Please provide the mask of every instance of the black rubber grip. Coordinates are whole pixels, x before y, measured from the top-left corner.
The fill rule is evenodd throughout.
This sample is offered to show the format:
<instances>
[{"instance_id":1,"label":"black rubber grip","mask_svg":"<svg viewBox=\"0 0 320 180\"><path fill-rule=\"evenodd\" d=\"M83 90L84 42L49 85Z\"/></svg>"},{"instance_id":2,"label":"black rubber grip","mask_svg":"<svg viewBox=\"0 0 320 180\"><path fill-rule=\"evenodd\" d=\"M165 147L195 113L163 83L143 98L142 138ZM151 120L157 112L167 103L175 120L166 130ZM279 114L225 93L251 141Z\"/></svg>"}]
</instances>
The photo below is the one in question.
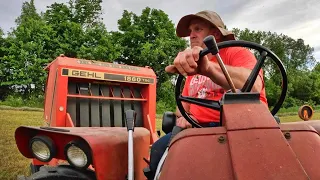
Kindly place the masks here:
<instances>
[{"instance_id":1,"label":"black rubber grip","mask_svg":"<svg viewBox=\"0 0 320 180\"><path fill-rule=\"evenodd\" d=\"M216 55L219 51L219 49L216 42L215 38L211 35L209 36L207 36L203 41L208 49L210 53L213 53L211 54Z\"/></svg>"},{"instance_id":2,"label":"black rubber grip","mask_svg":"<svg viewBox=\"0 0 320 180\"><path fill-rule=\"evenodd\" d=\"M126 122L127 126L127 130L130 131L128 130L132 130L134 131L135 122L136 118L136 112L133 110L127 110L125 113Z\"/></svg>"}]
</instances>

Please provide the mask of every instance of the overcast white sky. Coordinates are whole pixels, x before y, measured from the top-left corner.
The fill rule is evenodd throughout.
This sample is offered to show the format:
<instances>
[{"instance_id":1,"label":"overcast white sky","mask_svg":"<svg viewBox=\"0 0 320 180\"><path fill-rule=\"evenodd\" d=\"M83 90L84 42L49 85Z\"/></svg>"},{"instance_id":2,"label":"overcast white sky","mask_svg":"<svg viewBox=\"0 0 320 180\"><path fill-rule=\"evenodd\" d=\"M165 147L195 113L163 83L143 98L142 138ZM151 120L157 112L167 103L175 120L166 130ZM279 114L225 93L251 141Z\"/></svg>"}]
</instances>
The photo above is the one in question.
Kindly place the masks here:
<instances>
[{"instance_id":1,"label":"overcast white sky","mask_svg":"<svg viewBox=\"0 0 320 180\"><path fill-rule=\"evenodd\" d=\"M196 12L207 9L218 12L230 30L235 27L242 29L247 28L253 30L260 30L276 32L285 34L295 39L300 38L304 39L305 43L315 48L314 54L317 60L320 61L320 13L318 13L320 8L320 0L269 0L265 1L249 0L162 0L103 0L103 13L104 22L108 30L117 30L117 20L121 18L124 8L139 15L143 9L147 6L151 8L161 9L167 14L172 21L176 24L181 17L187 14ZM5 32L15 25L14 21L20 14L22 3L30 0L0 0L0 26ZM45 11L46 7L55 2L63 3L69 0L35 0L35 4L38 11Z\"/></svg>"}]
</instances>

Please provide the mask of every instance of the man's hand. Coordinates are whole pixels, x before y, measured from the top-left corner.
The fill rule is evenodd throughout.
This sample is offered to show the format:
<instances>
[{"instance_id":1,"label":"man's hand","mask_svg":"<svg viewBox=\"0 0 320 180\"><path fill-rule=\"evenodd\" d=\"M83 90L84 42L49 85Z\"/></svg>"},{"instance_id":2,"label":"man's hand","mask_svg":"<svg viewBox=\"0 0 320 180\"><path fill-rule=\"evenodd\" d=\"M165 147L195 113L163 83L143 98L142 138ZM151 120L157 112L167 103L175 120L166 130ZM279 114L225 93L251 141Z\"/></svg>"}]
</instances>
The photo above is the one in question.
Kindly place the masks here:
<instances>
[{"instance_id":1,"label":"man's hand","mask_svg":"<svg viewBox=\"0 0 320 180\"><path fill-rule=\"evenodd\" d=\"M192 128L192 125L182 116L180 117L176 120L176 126L178 126L182 128L186 128L184 129L188 128ZM193 120L198 121L191 115L190 115Z\"/></svg>"},{"instance_id":2,"label":"man's hand","mask_svg":"<svg viewBox=\"0 0 320 180\"><path fill-rule=\"evenodd\" d=\"M208 74L209 66L210 61L208 60L207 56L204 56L200 61L199 58L199 54L202 49L201 47L196 46L191 49L187 49L179 53L176 57L173 63L173 65L170 65L165 68L166 72L171 73L179 73L183 75L183 76L199 74L203 75L207 75Z\"/></svg>"},{"instance_id":3,"label":"man's hand","mask_svg":"<svg viewBox=\"0 0 320 180\"><path fill-rule=\"evenodd\" d=\"M183 117L179 117L176 121L176 126L178 126L182 128L186 128L184 129L188 128L192 128L192 125Z\"/></svg>"}]
</instances>

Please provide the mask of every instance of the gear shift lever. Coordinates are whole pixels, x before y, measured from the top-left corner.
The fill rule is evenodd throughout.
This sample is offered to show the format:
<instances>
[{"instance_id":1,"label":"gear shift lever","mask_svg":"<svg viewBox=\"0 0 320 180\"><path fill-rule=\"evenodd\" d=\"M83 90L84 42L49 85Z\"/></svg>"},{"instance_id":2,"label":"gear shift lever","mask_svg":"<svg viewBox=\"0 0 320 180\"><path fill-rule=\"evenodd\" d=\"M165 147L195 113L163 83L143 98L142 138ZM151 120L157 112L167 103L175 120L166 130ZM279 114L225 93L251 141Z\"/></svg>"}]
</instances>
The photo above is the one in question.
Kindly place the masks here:
<instances>
[{"instance_id":1,"label":"gear shift lever","mask_svg":"<svg viewBox=\"0 0 320 180\"><path fill-rule=\"evenodd\" d=\"M219 54L219 49L216 42L215 38L211 35L209 36L207 36L203 41L207 47L207 48L200 52L200 57L202 57L207 54L210 53L213 55L215 55L222 70L227 80L229 85L231 88L232 92L236 93L236 89L232 80Z\"/></svg>"},{"instance_id":2,"label":"gear shift lever","mask_svg":"<svg viewBox=\"0 0 320 180\"><path fill-rule=\"evenodd\" d=\"M134 166L133 149L133 134L136 118L136 112L133 110L127 110L125 113L126 122L127 126L128 134L128 180L133 180L134 178Z\"/></svg>"}]
</instances>

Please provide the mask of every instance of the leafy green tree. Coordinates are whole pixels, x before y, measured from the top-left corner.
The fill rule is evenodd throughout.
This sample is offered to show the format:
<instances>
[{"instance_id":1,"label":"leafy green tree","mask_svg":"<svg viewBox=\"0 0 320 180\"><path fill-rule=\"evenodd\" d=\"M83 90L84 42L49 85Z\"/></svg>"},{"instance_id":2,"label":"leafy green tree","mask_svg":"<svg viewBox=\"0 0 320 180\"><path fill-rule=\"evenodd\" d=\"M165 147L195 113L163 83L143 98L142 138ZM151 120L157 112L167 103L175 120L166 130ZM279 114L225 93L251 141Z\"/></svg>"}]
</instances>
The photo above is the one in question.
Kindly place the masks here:
<instances>
[{"instance_id":1,"label":"leafy green tree","mask_svg":"<svg viewBox=\"0 0 320 180\"><path fill-rule=\"evenodd\" d=\"M313 53L314 49L308 45L306 45L302 39L295 40L288 36L283 34L279 34L270 32L260 31L252 31L246 28L247 29L242 30L235 28L233 31L239 39L244 40L255 42L270 49L272 51L280 58L284 65L286 69L290 72L296 69L301 70L306 70L309 66L313 66L315 62L315 58L313 57Z\"/></svg>"},{"instance_id":2,"label":"leafy green tree","mask_svg":"<svg viewBox=\"0 0 320 180\"><path fill-rule=\"evenodd\" d=\"M93 19L99 14L98 12L101 1L91 1L86 3L91 3L95 2L96 4L91 4L94 8L82 9L86 1L70 1L70 6L63 4L55 3L48 7L47 11L41 15L38 14L34 5L34 0L23 3L21 14L16 20L17 26L8 36L6 40L6 54L1 60L2 64L0 77L5 77L0 85L8 87L15 87L15 89L20 91L27 96L31 93L38 94L42 94L44 89L46 74L43 68L54 59L61 54L71 57L84 58L106 61L110 61L120 55L120 50L117 46L112 44L111 37L102 23L98 23L100 19ZM89 17L87 19L79 13L82 11ZM90 15L90 9L92 10Z\"/></svg>"},{"instance_id":3,"label":"leafy green tree","mask_svg":"<svg viewBox=\"0 0 320 180\"><path fill-rule=\"evenodd\" d=\"M7 51L6 42L6 38L3 37L4 35L3 31L0 27L0 100L4 100L9 92L10 92L10 86L6 85L4 82L6 82L8 77L5 75L7 75L5 71L7 70L5 70L7 66L5 61L4 60L4 56L6 55Z\"/></svg>"},{"instance_id":4,"label":"leafy green tree","mask_svg":"<svg viewBox=\"0 0 320 180\"><path fill-rule=\"evenodd\" d=\"M36 12L36 9L34 4L34 0L29 1L31 2L24 2L22 6L21 13L21 14L15 21L17 24L18 25L28 22L31 17L34 20L39 20L41 19L40 15Z\"/></svg>"},{"instance_id":5,"label":"leafy green tree","mask_svg":"<svg viewBox=\"0 0 320 180\"><path fill-rule=\"evenodd\" d=\"M166 111L175 111L176 107L175 98L175 87L171 80L166 80L168 81L163 82L159 88L158 89L157 96L160 97L157 103L157 113L160 114L161 114Z\"/></svg>"},{"instance_id":6,"label":"leafy green tree","mask_svg":"<svg viewBox=\"0 0 320 180\"><path fill-rule=\"evenodd\" d=\"M316 104L320 104L320 63L318 63L312 70L310 74L308 79L305 79L305 81L311 81L312 83L311 91L308 91L311 93L310 97Z\"/></svg>"},{"instance_id":7,"label":"leafy green tree","mask_svg":"<svg viewBox=\"0 0 320 180\"><path fill-rule=\"evenodd\" d=\"M26 94L34 92L35 93L43 91L43 83L45 79L45 74L43 69L48 62L48 56L46 50L51 40L49 35L52 31L40 17L37 13L34 5L34 1L32 0L29 2L24 2L22 8L21 16L16 19L17 27L8 36L6 44L7 44L7 53L2 60L5 65L3 69L4 75L8 78L2 83L3 85L20 87L19 88L22 92Z\"/></svg>"},{"instance_id":8,"label":"leafy green tree","mask_svg":"<svg viewBox=\"0 0 320 180\"><path fill-rule=\"evenodd\" d=\"M77 57L77 52L80 51L80 47L84 42L84 32L82 28L81 24L73 21L73 17L72 12L68 6L64 4L55 3L49 6L47 10L44 14L44 19L48 25L52 27L53 31L53 42L50 47L52 58L53 59L61 54L63 54L69 57Z\"/></svg>"},{"instance_id":9,"label":"leafy green tree","mask_svg":"<svg viewBox=\"0 0 320 180\"><path fill-rule=\"evenodd\" d=\"M102 10L101 6L102 0L69 0L69 8L71 12L72 16L72 21L78 23L82 25L82 27L91 27L96 25L100 23L101 21L100 15L102 14Z\"/></svg>"},{"instance_id":10,"label":"leafy green tree","mask_svg":"<svg viewBox=\"0 0 320 180\"><path fill-rule=\"evenodd\" d=\"M121 52L119 47L115 44L113 44L110 34L98 17L101 13L101 0L95 0L88 1L78 0L74 1L70 0L69 5L63 4L55 3L50 6L44 14L44 18L48 24L54 29L54 42L52 45L52 59L59 55L63 54L69 57L85 58L94 60L111 61L119 56Z\"/></svg>"},{"instance_id":11,"label":"leafy green tree","mask_svg":"<svg viewBox=\"0 0 320 180\"><path fill-rule=\"evenodd\" d=\"M290 97L292 99L288 99L289 103L284 103L285 106L295 106L300 104L292 104L295 103L300 103L312 97L312 92L309 88L313 82L305 80L308 79L308 68L313 66L315 62L313 55L314 49L308 45L306 45L302 39L295 40L287 35L274 33L270 32L260 31L254 31L247 29L242 30L235 28L233 31L239 39L244 40L255 42L270 49L272 51L279 57L283 64L287 72L288 78L288 92L287 97ZM278 69L277 69L275 64L271 62L271 60L267 59L264 67L266 88L268 101L271 106L276 102L279 97L281 88L281 77Z\"/></svg>"},{"instance_id":12,"label":"leafy green tree","mask_svg":"<svg viewBox=\"0 0 320 180\"><path fill-rule=\"evenodd\" d=\"M78 57L81 58L96 60L111 62L115 59L119 57L122 53L120 45L113 43L112 37L105 27L102 23L99 23L92 27L87 29L84 33L84 43L81 45L78 53Z\"/></svg>"},{"instance_id":13,"label":"leafy green tree","mask_svg":"<svg viewBox=\"0 0 320 180\"><path fill-rule=\"evenodd\" d=\"M126 10L123 13L122 17L118 22L119 32L113 32L113 39L116 43L121 45L123 49L122 54L117 60L118 62L138 66L149 66L153 68L158 78L158 98L164 98L160 95L162 83L168 80L170 76L165 71L165 67L171 63L178 52L186 48L187 42L183 39L176 37L174 24L162 10L153 9L146 7L140 16Z\"/></svg>"}]
</instances>

